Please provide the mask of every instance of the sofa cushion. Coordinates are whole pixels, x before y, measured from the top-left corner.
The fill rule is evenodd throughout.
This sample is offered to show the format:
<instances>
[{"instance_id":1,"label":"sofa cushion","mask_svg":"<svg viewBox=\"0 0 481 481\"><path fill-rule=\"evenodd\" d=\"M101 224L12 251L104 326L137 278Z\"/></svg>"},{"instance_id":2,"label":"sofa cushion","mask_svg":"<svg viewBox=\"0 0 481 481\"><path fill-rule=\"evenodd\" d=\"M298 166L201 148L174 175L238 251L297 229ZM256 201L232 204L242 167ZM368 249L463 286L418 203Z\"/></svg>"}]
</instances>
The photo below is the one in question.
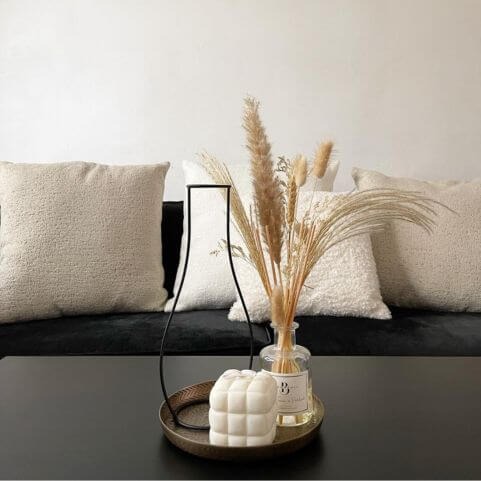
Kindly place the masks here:
<instances>
[{"instance_id":1,"label":"sofa cushion","mask_svg":"<svg viewBox=\"0 0 481 481\"><path fill-rule=\"evenodd\" d=\"M342 316L369 317L379 319L390 319L391 315L381 296L375 261L372 252L370 236L365 234L346 239L325 252L311 270L305 282L305 286L301 291L296 310L297 316L333 315ZM236 257L234 262L243 296L251 319L257 322L271 320L271 306L258 272L253 264ZM331 209L347 194L320 192L313 198L312 193L300 193L297 202L298 215L301 219L313 201L323 206L325 212ZM246 320L242 304L238 296L230 310L229 320Z\"/></svg>"},{"instance_id":2,"label":"sofa cushion","mask_svg":"<svg viewBox=\"0 0 481 481\"><path fill-rule=\"evenodd\" d=\"M161 312L159 313L115 314L91 316L82 316L0 325L0 356L15 355L79 355L158 354L163 333L168 314ZM234 323L227 320L227 311L223 310L180 312L174 316L167 339L166 351L171 354L243 354L249 352L249 335L248 326L243 323ZM270 334L265 326L254 325L253 329L256 353L262 347L270 342Z\"/></svg>"},{"instance_id":3,"label":"sofa cushion","mask_svg":"<svg viewBox=\"0 0 481 481\"><path fill-rule=\"evenodd\" d=\"M397 189L419 193L442 204L450 209L434 206L436 212L435 225L432 233L424 231L412 223L395 220L388 225L386 229L372 234L372 247L377 266L382 295L385 302L389 304L407 308L418 308L431 310L481 312L481 265L479 261L481 255L481 179L466 182L456 181L428 182L414 179L389 177L377 172L360 169L353 169L353 176L359 190L380 189Z\"/></svg>"},{"instance_id":4,"label":"sofa cushion","mask_svg":"<svg viewBox=\"0 0 481 481\"><path fill-rule=\"evenodd\" d=\"M0 323L6 323L78 315L124 312L157 311L162 308L168 295L163 288L164 275L160 234L164 185L169 163L142 165L104 165L87 162L63 162L50 164L0 163L0 203L1 207L0 266Z\"/></svg>"},{"instance_id":5,"label":"sofa cushion","mask_svg":"<svg viewBox=\"0 0 481 481\"><path fill-rule=\"evenodd\" d=\"M392 320L378 320L362 318L325 316L321 317L300 317L296 319L300 325L296 335L298 343L310 349L313 355L384 355L429 356L481 356L481 313L460 313L438 312L398 308L391 308Z\"/></svg>"}]
</instances>

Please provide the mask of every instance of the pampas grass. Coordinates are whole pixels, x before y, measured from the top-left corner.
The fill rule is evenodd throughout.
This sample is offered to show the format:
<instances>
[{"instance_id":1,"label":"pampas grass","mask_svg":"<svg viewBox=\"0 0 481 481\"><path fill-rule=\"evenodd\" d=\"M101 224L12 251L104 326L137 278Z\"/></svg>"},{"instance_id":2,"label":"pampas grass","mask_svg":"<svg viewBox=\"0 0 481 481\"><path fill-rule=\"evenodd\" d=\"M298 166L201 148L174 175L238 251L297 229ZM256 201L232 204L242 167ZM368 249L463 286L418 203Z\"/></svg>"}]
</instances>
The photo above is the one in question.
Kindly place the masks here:
<instances>
[{"instance_id":1,"label":"pampas grass","mask_svg":"<svg viewBox=\"0 0 481 481\"><path fill-rule=\"evenodd\" d=\"M391 221L402 221L412 223L430 233L434 227L437 203L418 193L387 189L356 192L337 196L328 201L318 202L315 191L311 191L307 209L300 215L298 207L298 200L308 174L319 180L324 176L333 150L333 142L320 143L310 167L305 156L298 155L293 161L283 158L274 167L270 144L259 114L259 102L249 96L244 103L244 126L247 136L247 148L249 152L253 187L253 204L245 208L226 165L206 153L202 154L202 163L215 183L232 184L231 204L234 220L245 246L242 257L253 265L258 273L267 296L271 302L272 319L279 331L279 346L283 351L292 348L288 332L292 327L299 298L308 276L321 257L334 246L354 236L371 233L384 228ZM282 363L278 365L280 372L291 372L296 367L289 363Z\"/></svg>"},{"instance_id":2,"label":"pampas grass","mask_svg":"<svg viewBox=\"0 0 481 481\"><path fill-rule=\"evenodd\" d=\"M254 205L257 219L261 229L262 236L269 248L269 252L274 278L276 278L276 267L280 266L283 237L283 221L284 211L281 186L279 180L274 174L274 167L271 154L271 147L259 115L259 102L249 96L245 101L243 125L247 135L247 148L250 154L251 173L254 193Z\"/></svg>"},{"instance_id":3,"label":"pampas grass","mask_svg":"<svg viewBox=\"0 0 481 481\"><path fill-rule=\"evenodd\" d=\"M331 155L333 148L333 141L329 141L320 144L316 152L313 164L312 173L315 177L319 179L323 177L326 171Z\"/></svg>"},{"instance_id":4,"label":"pampas grass","mask_svg":"<svg viewBox=\"0 0 481 481\"><path fill-rule=\"evenodd\" d=\"M293 176L295 183L298 188L302 187L306 183L308 168L307 161L306 157L302 155L298 155L295 159L293 165Z\"/></svg>"}]
</instances>

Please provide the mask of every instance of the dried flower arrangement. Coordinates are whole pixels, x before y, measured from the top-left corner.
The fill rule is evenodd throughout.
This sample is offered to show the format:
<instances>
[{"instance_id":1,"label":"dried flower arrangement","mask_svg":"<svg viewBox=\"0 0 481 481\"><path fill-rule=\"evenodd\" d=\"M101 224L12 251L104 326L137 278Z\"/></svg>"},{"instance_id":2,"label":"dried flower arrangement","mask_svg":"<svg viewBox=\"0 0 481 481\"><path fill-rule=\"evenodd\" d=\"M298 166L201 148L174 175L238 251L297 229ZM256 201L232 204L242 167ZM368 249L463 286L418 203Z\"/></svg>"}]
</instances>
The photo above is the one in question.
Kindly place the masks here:
<instances>
[{"instance_id":1,"label":"dried flower arrangement","mask_svg":"<svg viewBox=\"0 0 481 481\"><path fill-rule=\"evenodd\" d=\"M249 96L245 101L243 123L247 136L247 148L249 152L253 190L253 204L245 207L226 165L209 154L201 154L203 166L216 183L232 185L231 205L236 227L246 247L233 246L233 254L251 263L258 273L271 304L271 318L279 333L278 347L282 351L292 350L291 338L288 332L292 327L300 294L312 269L327 250L339 243L354 236L373 232L383 228L391 221L398 220L413 223L430 232L434 225L436 202L418 193L388 189L362 191L333 197L331 202L317 202L315 189L310 193L309 207L299 214L299 197L308 176L314 176L317 181L323 177L333 152L333 142L320 143L311 164L303 154L290 160L281 156L274 165L269 141L259 115L259 102ZM276 372L288 373L297 372L296 363L286 355L275 367Z\"/></svg>"}]
</instances>

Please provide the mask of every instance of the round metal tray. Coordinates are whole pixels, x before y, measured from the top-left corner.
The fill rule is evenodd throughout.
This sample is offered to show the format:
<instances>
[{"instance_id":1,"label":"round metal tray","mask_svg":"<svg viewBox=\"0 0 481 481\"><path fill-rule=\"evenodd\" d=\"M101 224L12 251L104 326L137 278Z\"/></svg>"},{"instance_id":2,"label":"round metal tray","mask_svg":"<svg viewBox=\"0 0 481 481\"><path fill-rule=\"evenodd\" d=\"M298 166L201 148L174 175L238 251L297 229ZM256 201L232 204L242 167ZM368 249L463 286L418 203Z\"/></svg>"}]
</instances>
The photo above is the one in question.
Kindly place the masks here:
<instances>
[{"instance_id":1,"label":"round metal tray","mask_svg":"<svg viewBox=\"0 0 481 481\"><path fill-rule=\"evenodd\" d=\"M272 444L254 447L235 447L217 446L209 444L209 434L208 430L203 431L191 430L175 425L171 414L165 402L161 406L159 410L159 418L164 432L169 441L182 450L199 457L216 460L235 461L253 460L280 456L295 452L305 446L316 437L324 417L324 407L322 403L317 397L313 395L314 413L310 421L301 426L293 427L278 427L276 436ZM187 405L180 414L183 421L198 425L208 425L209 395L215 381L207 381L192 386L186 387L171 395L169 399L174 410L183 406Z\"/></svg>"}]
</instances>

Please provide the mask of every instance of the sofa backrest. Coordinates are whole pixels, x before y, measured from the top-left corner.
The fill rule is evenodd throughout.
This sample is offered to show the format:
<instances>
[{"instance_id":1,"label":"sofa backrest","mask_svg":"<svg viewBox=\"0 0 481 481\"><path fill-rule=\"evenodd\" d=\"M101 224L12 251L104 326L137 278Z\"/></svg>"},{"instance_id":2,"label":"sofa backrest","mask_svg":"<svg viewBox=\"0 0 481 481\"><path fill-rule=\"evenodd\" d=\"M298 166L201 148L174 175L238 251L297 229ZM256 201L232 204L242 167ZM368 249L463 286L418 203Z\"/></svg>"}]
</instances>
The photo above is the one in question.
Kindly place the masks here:
<instances>
[{"instance_id":1,"label":"sofa backrest","mask_svg":"<svg viewBox=\"0 0 481 481\"><path fill-rule=\"evenodd\" d=\"M163 263L165 274L165 287L168 293L169 297L173 297L173 289L179 262L181 241L183 232L183 201L164 201L163 206L162 231L162 251Z\"/></svg>"}]
</instances>

